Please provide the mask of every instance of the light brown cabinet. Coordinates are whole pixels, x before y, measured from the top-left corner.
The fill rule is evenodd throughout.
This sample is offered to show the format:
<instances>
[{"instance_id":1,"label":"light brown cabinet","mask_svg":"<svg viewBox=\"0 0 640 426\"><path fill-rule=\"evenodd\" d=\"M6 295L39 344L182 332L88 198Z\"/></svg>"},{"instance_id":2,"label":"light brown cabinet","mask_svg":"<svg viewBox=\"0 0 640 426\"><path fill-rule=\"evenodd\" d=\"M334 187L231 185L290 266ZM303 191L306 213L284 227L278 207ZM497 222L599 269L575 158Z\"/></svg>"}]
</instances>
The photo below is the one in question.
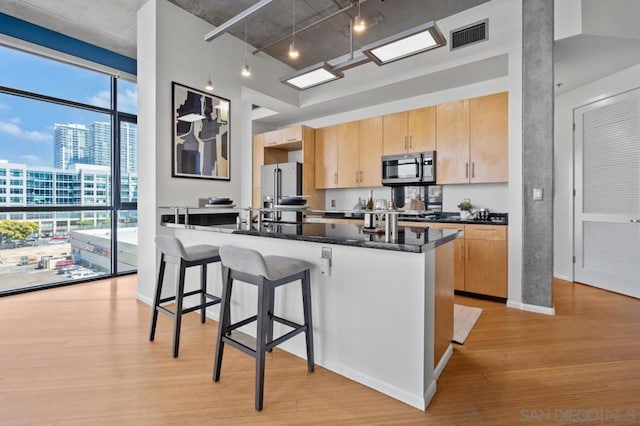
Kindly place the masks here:
<instances>
[{"instance_id":1,"label":"light brown cabinet","mask_svg":"<svg viewBox=\"0 0 640 426\"><path fill-rule=\"evenodd\" d=\"M359 149L358 186L363 187L373 187L380 186L382 181L381 170L381 160L383 148L383 117L374 117L359 121Z\"/></svg>"},{"instance_id":2,"label":"light brown cabinet","mask_svg":"<svg viewBox=\"0 0 640 426\"><path fill-rule=\"evenodd\" d=\"M465 291L474 293L506 298L507 294L507 228L503 226L481 225L465 225Z\"/></svg>"},{"instance_id":3,"label":"light brown cabinet","mask_svg":"<svg viewBox=\"0 0 640 426\"><path fill-rule=\"evenodd\" d=\"M304 126L299 125L283 129L276 130L264 133L263 136L264 140L263 141L264 146L271 146L293 144L301 144L304 138ZM301 146L293 146L291 147L301 149Z\"/></svg>"},{"instance_id":4,"label":"light brown cabinet","mask_svg":"<svg viewBox=\"0 0 640 426\"><path fill-rule=\"evenodd\" d=\"M471 165L470 178L470 183L483 182L508 182L508 94L504 92L491 95L470 99L469 105L470 147L469 153Z\"/></svg>"},{"instance_id":5,"label":"light brown cabinet","mask_svg":"<svg viewBox=\"0 0 640 426\"><path fill-rule=\"evenodd\" d=\"M463 232L454 242L454 289L464 291L465 287L465 271L464 232ZM463 225L436 223L429 223L428 226L433 228L444 229L454 229L460 231L464 231L464 224Z\"/></svg>"},{"instance_id":6,"label":"light brown cabinet","mask_svg":"<svg viewBox=\"0 0 640 426\"><path fill-rule=\"evenodd\" d=\"M436 181L440 184L504 182L508 181L508 94L504 92L486 96L441 104L436 107L436 124L437 176Z\"/></svg>"},{"instance_id":7,"label":"light brown cabinet","mask_svg":"<svg viewBox=\"0 0 640 426\"><path fill-rule=\"evenodd\" d=\"M383 116L383 154L387 155L436 150L436 108L432 106L423 108L391 114Z\"/></svg>"},{"instance_id":8,"label":"light brown cabinet","mask_svg":"<svg viewBox=\"0 0 640 426\"><path fill-rule=\"evenodd\" d=\"M315 130L315 143L316 178L315 180L317 188L336 188L338 185L338 125L321 128Z\"/></svg>"},{"instance_id":9,"label":"light brown cabinet","mask_svg":"<svg viewBox=\"0 0 640 426\"><path fill-rule=\"evenodd\" d=\"M507 226L499 225L484 225L433 223L425 223L420 225L441 229L453 229L464 231L464 235L458 237L454 242L454 289L477 294L493 296L503 298L507 298L507 261L508 257L507 246ZM411 222L404 222L400 225L406 225Z\"/></svg>"},{"instance_id":10,"label":"light brown cabinet","mask_svg":"<svg viewBox=\"0 0 640 426\"><path fill-rule=\"evenodd\" d=\"M382 153L382 116L316 129L316 185L320 188L372 187L381 185L381 170L380 161Z\"/></svg>"},{"instance_id":11,"label":"light brown cabinet","mask_svg":"<svg viewBox=\"0 0 640 426\"><path fill-rule=\"evenodd\" d=\"M252 206L256 207L260 205L261 201L260 199L261 193L260 189L261 185L260 181L261 179L261 172L260 168L264 163L264 134L257 134L253 136L252 153L253 164L252 171Z\"/></svg>"},{"instance_id":12,"label":"light brown cabinet","mask_svg":"<svg viewBox=\"0 0 640 426\"><path fill-rule=\"evenodd\" d=\"M360 151L359 146L359 123L356 121L338 124L337 143L339 155L337 159L337 187L341 188L358 187L359 175L359 155Z\"/></svg>"}]
</instances>

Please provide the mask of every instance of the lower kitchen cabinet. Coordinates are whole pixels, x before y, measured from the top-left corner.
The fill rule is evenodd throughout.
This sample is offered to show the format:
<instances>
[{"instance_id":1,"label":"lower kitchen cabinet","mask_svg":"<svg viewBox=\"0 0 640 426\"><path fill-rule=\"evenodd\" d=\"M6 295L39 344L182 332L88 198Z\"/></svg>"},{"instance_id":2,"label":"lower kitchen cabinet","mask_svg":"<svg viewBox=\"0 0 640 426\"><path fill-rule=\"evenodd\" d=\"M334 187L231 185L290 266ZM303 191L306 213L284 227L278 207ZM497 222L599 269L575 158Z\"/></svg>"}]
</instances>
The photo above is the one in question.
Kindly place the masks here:
<instances>
[{"instance_id":1,"label":"lower kitchen cabinet","mask_svg":"<svg viewBox=\"0 0 640 426\"><path fill-rule=\"evenodd\" d=\"M464 236L457 238L455 242L455 290L484 295L507 298L507 227L502 225L471 225L436 223L429 223L424 225L434 228L455 229L464 231Z\"/></svg>"},{"instance_id":2,"label":"lower kitchen cabinet","mask_svg":"<svg viewBox=\"0 0 640 426\"><path fill-rule=\"evenodd\" d=\"M507 298L507 228L503 226L483 225L465 225L465 291L474 293Z\"/></svg>"}]
</instances>

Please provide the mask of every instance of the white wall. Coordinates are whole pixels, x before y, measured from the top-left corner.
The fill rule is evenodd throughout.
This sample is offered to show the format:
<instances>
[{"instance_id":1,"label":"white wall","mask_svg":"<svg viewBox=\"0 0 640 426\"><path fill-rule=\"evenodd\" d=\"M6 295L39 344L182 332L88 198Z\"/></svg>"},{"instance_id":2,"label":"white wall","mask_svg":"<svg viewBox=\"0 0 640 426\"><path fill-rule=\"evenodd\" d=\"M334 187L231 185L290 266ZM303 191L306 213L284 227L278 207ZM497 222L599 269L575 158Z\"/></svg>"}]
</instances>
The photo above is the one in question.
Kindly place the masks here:
<instances>
[{"instance_id":1,"label":"white wall","mask_svg":"<svg viewBox=\"0 0 640 426\"><path fill-rule=\"evenodd\" d=\"M573 133L573 119L574 109L623 92L640 87L640 65L636 65L556 97L555 104L555 144L554 149L555 155L554 243L554 276L572 281L574 276L572 259L573 253L574 230L573 215L573 178L574 174L573 151L574 142Z\"/></svg>"},{"instance_id":2,"label":"white wall","mask_svg":"<svg viewBox=\"0 0 640 426\"><path fill-rule=\"evenodd\" d=\"M153 289L156 269L154 237L158 230L159 218L158 206L195 206L199 197L227 196L244 205L250 204L251 160L251 100L242 96L242 86L289 101L297 99L297 92L282 84L271 84L277 77L291 72L290 68L264 55L256 55L250 59L252 68L260 70L262 78L243 79L240 70L244 62L244 42L226 34L211 42L204 42L204 35L213 29L211 25L165 0L151 0L138 11L138 104L139 146L138 167L140 179L139 204L140 244L139 295L150 295ZM172 134L171 85L174 81L190 87L201 88L210 75L215 87L213 93L231 100L230 157L230 181L171 178L171 140Z\"/></svg>"}]
</instances>

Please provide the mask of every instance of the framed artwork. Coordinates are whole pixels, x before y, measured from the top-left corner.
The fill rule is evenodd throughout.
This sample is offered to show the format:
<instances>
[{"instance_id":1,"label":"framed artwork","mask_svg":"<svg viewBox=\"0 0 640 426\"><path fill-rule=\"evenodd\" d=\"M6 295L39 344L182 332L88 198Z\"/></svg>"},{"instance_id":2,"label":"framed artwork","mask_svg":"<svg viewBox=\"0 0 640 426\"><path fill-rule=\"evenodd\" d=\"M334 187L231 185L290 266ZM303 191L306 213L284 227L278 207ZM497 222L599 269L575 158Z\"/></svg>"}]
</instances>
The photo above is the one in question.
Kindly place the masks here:
<instances>
[{"instance_id":1,"label":"framed artwork","mask_svg":"<svg viewBox=\"0 0 640 426\"><path fill-rule=\"evenodd\" d=\"M172 83L172 177L192 178L222 180L230 180L230 100L173 82Z\"/></svg>"}]
</instances>

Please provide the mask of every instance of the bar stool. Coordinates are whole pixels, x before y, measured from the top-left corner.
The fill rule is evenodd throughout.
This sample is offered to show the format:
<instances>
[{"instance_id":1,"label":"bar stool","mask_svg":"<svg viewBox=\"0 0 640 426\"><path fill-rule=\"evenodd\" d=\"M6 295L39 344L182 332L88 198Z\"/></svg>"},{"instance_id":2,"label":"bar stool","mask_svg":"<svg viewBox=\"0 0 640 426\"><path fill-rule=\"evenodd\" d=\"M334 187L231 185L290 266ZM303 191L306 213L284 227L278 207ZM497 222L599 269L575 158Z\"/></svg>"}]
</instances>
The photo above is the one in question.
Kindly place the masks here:
<instances>
[{"instance_id":1,"label":"bar stool","mask_svg":"<svg viewBox=\"0 0 640 426\"><path fill-rule=\"evenodd\" d=\"M261 411L263 403L265 352L304 331L306 337L307 367L309 372L314 372L314 357L311 307L310 270L311 264L303 260L279 256L263 256L255 250L231 246L223 246L219 249L223 267L223 283L221 311L214 365L213 380L219 382L225 342L256 359L255 409ZM276 287L301 279L304 321L302 325L274 315L274 292ZM233 283L235 279L258 286L257 315L253 316L232 324L230 317L230 302ZM231 331L257 320L256 349L251 348L231 337ZM274 320L293 328L293 330L273 340L273 324Z\"/></svg>"},{"instance_id":2,"label":"bar stool","mask_svg":"<svg viewBox=\"0 0 640 426\"><path fill-rule=\"evenodd\" d=\"M162 312L174 318L173 357L178 357L181 322L181 315L200 309L201 313L201 323L205 323L206 308L221 302L219 297L207 293L206 288L208 263L220 262L219 247L211 245L200 245L190 246L185 248L178 238L170 236L158 235L155 239L157 249L161 252L160 266L154 301L149 340L154 342L158 312ZM177 263L179 267L179 278L174 296L161 299L162 288L167 260L173 263ZM186 267L201 266L201 285L200 289L184 293ZM183 308L183 298L200 294L200 303L194 307ZM160 305L175 300L175 311L170 310Z\"/></svg>"}]
</instances>

